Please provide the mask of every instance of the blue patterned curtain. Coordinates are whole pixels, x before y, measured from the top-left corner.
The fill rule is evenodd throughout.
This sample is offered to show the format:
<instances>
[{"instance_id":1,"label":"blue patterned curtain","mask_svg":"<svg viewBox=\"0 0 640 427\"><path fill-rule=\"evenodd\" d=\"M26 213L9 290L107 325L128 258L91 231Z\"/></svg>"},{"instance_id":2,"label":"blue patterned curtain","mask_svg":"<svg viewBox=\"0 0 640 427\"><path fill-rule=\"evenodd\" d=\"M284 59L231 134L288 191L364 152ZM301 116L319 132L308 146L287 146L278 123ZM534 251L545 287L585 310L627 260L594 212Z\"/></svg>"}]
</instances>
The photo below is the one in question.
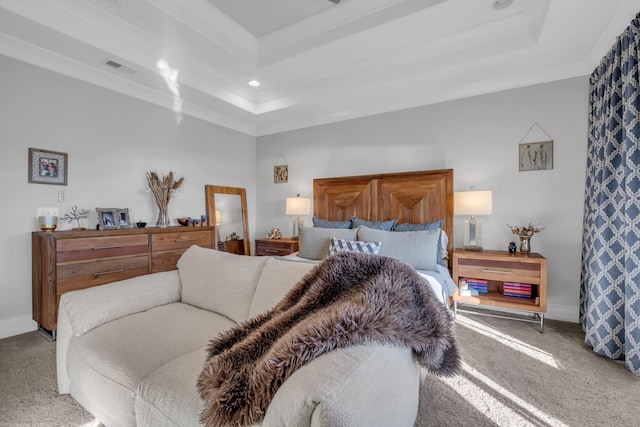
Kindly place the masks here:
<instances>
[{"instance_id":1,"label":"blue patterned curtain","mask_svg":"<svg viewBox=\"0 0 640 427\"><path fill-rule=\"evenodd\" d=\"M580 303L580 319L585 335L585 343L600 355L625 362L627 369L640 377L640 146L640 84L638 62L640 55L640 22L637 16L619 37L611 50L592 74L590 81L590 106L582 261Z\"/></svg>"}]
</instances>

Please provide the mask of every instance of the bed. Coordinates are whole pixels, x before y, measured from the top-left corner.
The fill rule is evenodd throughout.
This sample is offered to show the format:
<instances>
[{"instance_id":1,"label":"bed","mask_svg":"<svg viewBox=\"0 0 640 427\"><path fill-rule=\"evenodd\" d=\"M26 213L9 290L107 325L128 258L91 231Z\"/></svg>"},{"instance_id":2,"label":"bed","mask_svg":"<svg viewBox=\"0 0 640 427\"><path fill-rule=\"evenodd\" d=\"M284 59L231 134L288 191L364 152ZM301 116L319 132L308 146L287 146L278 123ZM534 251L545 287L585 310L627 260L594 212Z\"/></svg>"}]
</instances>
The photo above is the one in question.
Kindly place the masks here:
<instances>
[{"instance_id":1,"label":"bed","mask_svg":"<svg viewBox=\"0 0 640 427\"><path fill-rule=\"evenodd\" d=\"M321 247L322 251L309 249L312 243L325 242L332 237L359 240L356 229L362 224L366 236L382 242L379 255L396 256L402 259L414 255L410 250L413 244L425 248L427 238L433 240L438 232L436 265L410 261L444 304L448 306L448 300L456 286L450 275L448 254L452 253L453 207L453 169L314 179L313 204L314 227L303 227L300 231L300 251L283 258L303 262L318 262L327 253L326 246ZM398 246L400 236L411 237L410 243Z\"/></svg>"}]
</instances>

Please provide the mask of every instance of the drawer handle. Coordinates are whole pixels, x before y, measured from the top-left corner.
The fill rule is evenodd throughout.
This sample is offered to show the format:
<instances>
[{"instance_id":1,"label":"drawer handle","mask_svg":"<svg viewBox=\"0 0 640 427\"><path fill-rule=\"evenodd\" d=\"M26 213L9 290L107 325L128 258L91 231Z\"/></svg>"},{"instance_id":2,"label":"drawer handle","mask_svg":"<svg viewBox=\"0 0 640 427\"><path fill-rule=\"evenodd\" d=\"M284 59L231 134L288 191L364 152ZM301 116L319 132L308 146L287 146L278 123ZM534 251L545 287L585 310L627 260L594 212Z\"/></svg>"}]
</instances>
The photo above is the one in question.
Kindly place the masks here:
<instances>
[{"instance_id":1,"label":"drawer handle","mask_svg":"<svg viewBox=\"0 0 640 427\"><path fill-rule=\"evenodd\" d=\"M488 273L507 274L509 275L513 273L510 271L501 270L489 269L483 269L482 272Z\"/></svg>"},{"instance_id":2,"label":"drawer handle","mask_svg":"<svg viewBox=\"0 0 640 427\"><path fill-rule=\"evenodd\" d=\"M111 249L119 248L123 248L125 246L123 245L112 245L108 246L104 246L91 248L94 250Z\"/></svg>"},{"instance_id":3,"label":"drawer handle","mask_svg":"<svg viewBox=\"0 0 640 427\"><path fill-rule=\"evenodd\" d=\"M175 242L178 243L188 242L195 241L195 239L176 239Z\"/></svg>"},{"instance_id":4,"label":"drawer handle","mask_svg":"<svg viewBox=\"0 0 640 427\"><path fill-rule=\"evenodd\" d=\"M280 252L278 250L270 249L264 249L264 252L272 253L276 253Z\"/></svg>"},{"instance_id":5,"label":"drawer handle","mask_svg":"<svg viewBox=\"0 0 640 427\"><path fill-rule=\"evenodd\" d=\"M100 277L100 276L118 273L124 272L126 270L122 269L119 269L115 270L101 272L98 272L93 274L94 278Z\"/></svg>"}]
</instances>

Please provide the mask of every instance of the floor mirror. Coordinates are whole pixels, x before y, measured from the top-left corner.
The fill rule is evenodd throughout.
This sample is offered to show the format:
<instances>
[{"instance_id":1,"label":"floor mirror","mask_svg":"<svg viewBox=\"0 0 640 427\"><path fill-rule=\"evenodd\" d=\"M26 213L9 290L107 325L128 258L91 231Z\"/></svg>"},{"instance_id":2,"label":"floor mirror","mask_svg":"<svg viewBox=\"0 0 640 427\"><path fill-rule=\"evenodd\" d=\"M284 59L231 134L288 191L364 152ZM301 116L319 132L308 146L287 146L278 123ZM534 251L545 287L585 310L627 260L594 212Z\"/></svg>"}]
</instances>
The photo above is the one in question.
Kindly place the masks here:
<instances>
[{"instance_id":1,"label":"floor mirror","mask_svg":"<svg viewBox=\"0 0 640 427\"><path fill-rule=\"evenodd\" d=\"M250 246L246 194L246 190L242 188L211 185L205 185L206 210L207 212L208 224L215 227L216 239L218 243L218 250L244 255L250 255Z\"/></svg>"}]
</instances>

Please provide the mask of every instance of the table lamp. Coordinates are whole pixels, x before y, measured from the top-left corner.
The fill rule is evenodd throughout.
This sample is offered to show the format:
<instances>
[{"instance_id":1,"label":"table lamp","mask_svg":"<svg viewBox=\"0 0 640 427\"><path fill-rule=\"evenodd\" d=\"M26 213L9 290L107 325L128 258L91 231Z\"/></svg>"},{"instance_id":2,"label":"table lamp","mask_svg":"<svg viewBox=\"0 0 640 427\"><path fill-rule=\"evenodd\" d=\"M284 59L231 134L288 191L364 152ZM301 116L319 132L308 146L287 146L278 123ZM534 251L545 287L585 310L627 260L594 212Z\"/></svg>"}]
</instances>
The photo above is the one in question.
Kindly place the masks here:
<instances>
[{"instance_id":1,"label":"table lamp","mask_svg":"<svg viewBox=\"0 0 640 427\"><path fill-rule=\"evenodd\" d=\"M470 218L464 222L464 250L482 250L482 222L475 218L476 215L490 215L492 212L492 191L464 191L454 193L454 211L455 215L470 215Z\"/></svg>"},{"instance_id":2,"label":"table lamp","mask_svg":"<svg viewBox=\"0 0 640 427\"><path fill-rule=\"evenodd\" d=\"M293 222L293 234L292 239L297 240L299 235L299 228L303 226L303 221L300 217L300 215L310 215L310 198L300 197L300 193L295 197L291 197L286 199L286 215L297 215Z\"/></svg>"}]
</instances>

